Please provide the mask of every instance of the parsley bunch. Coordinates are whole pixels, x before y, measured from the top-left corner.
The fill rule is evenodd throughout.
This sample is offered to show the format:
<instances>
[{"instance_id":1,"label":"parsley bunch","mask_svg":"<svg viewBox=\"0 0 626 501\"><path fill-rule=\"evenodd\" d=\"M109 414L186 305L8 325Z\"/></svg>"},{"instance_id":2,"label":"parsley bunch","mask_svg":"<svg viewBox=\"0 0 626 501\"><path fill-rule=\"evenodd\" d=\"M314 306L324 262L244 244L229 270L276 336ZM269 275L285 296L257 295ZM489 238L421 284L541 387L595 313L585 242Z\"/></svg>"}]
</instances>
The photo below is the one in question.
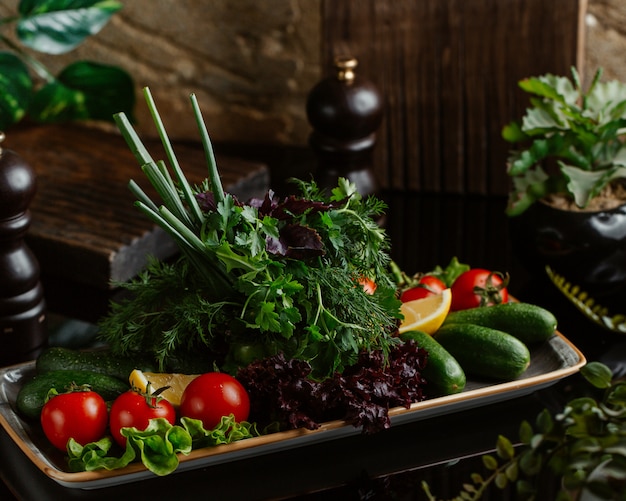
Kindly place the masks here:
<instances>
[{"instance_id":1,"label":"parsley bunch","mask_svg":"<svg viewBox=\"0 0 626 501\"><path fill-rule=\"evenodd\" d=\"M253 360L281 353L310 363L315 377L324 378L356 362L361 351L381 350L386 355L397 340L392 336L400 316L399 301L395 296L395 283L389 271L389 239L374 219L386 209L384 203L374 197L362 198L353 184L343 178L329 196L313 182L296 181L301 195L280 199L271 190L262 198L242 203L222 188L211 144L196 100L192 94L192 104L205 149L209 173L202 186L191 187L178 163L148 89L145 95L166 151L173 176L164 161L154 162L123 113L115 117L121 131L162 200L161 206L150 200L137 183L131 180L130 187L137 197L137 206L175 239L181 250L180 258L172 263L153 262L136 280L124 285L132 293L129 299L112 305L111 314L100 323L101 335L114 352L127 353L151 350L163 371L172 360L188 360L196 355L210 367L214 365L231 372ZM374 280L377 286L374 294L367 294L358 282L364 277Z\"/></svg>"}]
</instances>

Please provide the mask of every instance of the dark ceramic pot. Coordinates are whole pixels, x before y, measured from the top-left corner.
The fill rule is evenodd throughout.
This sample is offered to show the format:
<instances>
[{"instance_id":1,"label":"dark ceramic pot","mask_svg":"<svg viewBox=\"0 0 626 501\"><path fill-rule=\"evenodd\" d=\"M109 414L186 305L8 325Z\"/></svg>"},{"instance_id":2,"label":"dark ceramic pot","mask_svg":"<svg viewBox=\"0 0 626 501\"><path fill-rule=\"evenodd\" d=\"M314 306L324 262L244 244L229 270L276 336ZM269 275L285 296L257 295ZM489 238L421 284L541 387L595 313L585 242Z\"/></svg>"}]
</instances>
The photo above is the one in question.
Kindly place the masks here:
<instances>
[{"instance_id":1,"label":"dark ceramic pot","mask_svg":"<svg viewBox=\"0 0 626 501\"><path fill-rule=\"evenodd\" d=\"M536 203L521 215L510 219L511 236L515 254L524 267L533 274L545 275L545 266L549 265L553 270L573 284L577 285L599 302L603 302L607 298L614 302L616 298L626 299L626 204L611 210L592 212L576 212L560 210L542 203Z\"/></svg>"}]
</instances>

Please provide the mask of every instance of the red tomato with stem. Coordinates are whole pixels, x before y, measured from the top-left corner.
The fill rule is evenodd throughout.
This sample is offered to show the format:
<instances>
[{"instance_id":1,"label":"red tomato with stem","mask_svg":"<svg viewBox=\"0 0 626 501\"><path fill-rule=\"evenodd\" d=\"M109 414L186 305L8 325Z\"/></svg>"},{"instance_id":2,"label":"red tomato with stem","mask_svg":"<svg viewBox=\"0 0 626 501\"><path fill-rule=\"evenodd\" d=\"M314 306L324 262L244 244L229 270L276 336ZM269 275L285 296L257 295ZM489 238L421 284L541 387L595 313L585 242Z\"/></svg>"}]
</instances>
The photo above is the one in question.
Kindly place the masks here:
<instances>
[{"instance_id":1,"label":"red tomato with stem","mask_svg":"<svg viewBox=\"0 0 626 501\"><path fill-rule=\"evenodd\" d=\"M45 436L59 450L66 451L67 443L71 437L81 445L100 440L105 434L108 422L108 412L106 403L102 397L94 391L77 389L72 391L54 396L46 402L41 411L40 420Z\"/></svg>"},{"instance_id":2,"label":"red tomato with stem","mask_svg":"<svg viewBox=\"0 0 626 501\"><path fill-rule=\"evenodd\" d=\"M451 287L452 296L451 307L451 311L455 311L483 306L489 306L508 302L508 292L507 288L509 277L501 273L479 268L475 268L462 273L454 282Z\"/></svg>"},{"instance_id":3,"label":"red tomato with stem","mask_svg":"<svg viewBox=\"0 0 626 501\"><path fill-rule=\"evenodd\" d=\"M176 413L174 408L170 402L157 396L150 396L135 390L129 390L116 398L111 407L109 419L109 425L111 434L116 442L123 448L126 446L126 438L121 434L120 430L125 427L133 427L143 431L148 427L150 419L157 418L164 418L174 426L176 419Z\"/></svg>"},{"instance_id":4,"label":"red tomato with stem","mask_svg":"<svg viewBox=\"0 0 626 501\"><path fill-rule=\"evenodd\" d=\"M446 287L445 283L437 277L432 275L423 275L416 286L406 290L402 293L400 299L402 302L406 302L427 297L441 293Z\"/></svg>"},{"instance_id":5,"label":"red tomato with stem","mask_svg":"<svg viewBox=\"0 0 626 501\"><path fill-rule=\"evenodd\" d=\"M180 416L201 420L205 429L210 430L216 427L220 422L222 417L233 414L236 422L244 421L248 419L250 408L250 400L247 392L241 383L236 379L228 374L217 372L209 372L201 375L189 383L183 393L179 410Z\"/></svg>"}]
</instances>

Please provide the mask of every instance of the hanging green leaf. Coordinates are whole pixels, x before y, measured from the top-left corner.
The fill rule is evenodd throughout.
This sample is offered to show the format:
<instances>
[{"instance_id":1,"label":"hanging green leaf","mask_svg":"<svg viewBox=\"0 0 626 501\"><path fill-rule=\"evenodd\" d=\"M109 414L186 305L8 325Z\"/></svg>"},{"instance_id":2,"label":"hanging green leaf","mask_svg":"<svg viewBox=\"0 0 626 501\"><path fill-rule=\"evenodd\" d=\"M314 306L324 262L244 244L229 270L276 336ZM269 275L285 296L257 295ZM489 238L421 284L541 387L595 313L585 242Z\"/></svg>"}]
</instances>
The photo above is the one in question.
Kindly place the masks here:
<instances>
[{"instance_id":1,"label":"hanging green leaf","mask_svg":"<svg viewBox=\"0 0 626 501\"><path fill-rule=\"evenodd\" d=\"M15 29L17 37L7 35L0 31L0 45L7 50L0 53L0 128L5 129L21 120L28 114L31 121L48 123L81 120L98 120L113 121L113 114L123 113L132 119L135 100L134 83L128 73L118 67L83 61L75 62L64 69L56 76L37 57L35 52L24 50L24 46L39 52L51 54L61 54L74 48L91 35L98 33L114 14L123 7L122 2L114 0L21 0L16 8L18 12L0 18L0 30Z\"/></svg>"},{"instance_id":2,"label":"hanging green leaf","mask_svg":"<svg viewBox=\"0 0 626 501\"><path fill-rule=\"evenodd\" d=\"M129 74L120 68L86 61L79 61L68 66L58 76L59 81L69 88L82 92L84 96L86 110L89 118L99 120L113 121L113 114L123 112L128 116L132 118L135 101L134 84Z\"/></svg>"},{"instance_id":3,"label":"hanging green leaf","mask_svg":"<svg viewBox=\"0 0 626 501\"><path fill-rule=\"evenodd\" d=\"M19 12L22 17L18 22L16 29L17 36L24 45L34 50L49 54L61 54L71 51L83 42L86 38L99 32L108 22L112 15L123 7L123 3L112 0L23 0L19 6Z\"/></svg>"},{"instance_id":4,"label":"hanging green leaf","mask_svg":"<svg viewBox=\"0 0 626 501\"><path fill-rule=\"evenodd\" d=\"M57 81L55 81L44 86L34 95L29 111L30 116L35 120L42 123L57 123L80 119L86 119L88 116L85 104L84 96L81 92L70 89Z\"/></svg>"},{"instance_id":5,"label":"hanging green leaf","mask_svg":"<svg viewBox=\"0 0 626 501\"><path fill-rule=\"evenodd\" d=\"M134 90L132 80L124 71L117 68L88 62L78 62L69 66L60 74L58 79L44 86L35 94L29 112L35 120L45 123L50 123L84 119L91 119L107 121L113 121L113 114L120 112L131 113L134 106Z\"/></svg>"},{"instance_id":6,"label":"hanging green leaf","mask_svg":"<svg viewBox=\"0 0 626 501\"><path fill-rule=\"evenodd\" d=\"M0 52L0 130L4 129L22 119L25 114L28 107L33 84L26 66L17 56L7 52Z\"/></svg>"}]
</instances>

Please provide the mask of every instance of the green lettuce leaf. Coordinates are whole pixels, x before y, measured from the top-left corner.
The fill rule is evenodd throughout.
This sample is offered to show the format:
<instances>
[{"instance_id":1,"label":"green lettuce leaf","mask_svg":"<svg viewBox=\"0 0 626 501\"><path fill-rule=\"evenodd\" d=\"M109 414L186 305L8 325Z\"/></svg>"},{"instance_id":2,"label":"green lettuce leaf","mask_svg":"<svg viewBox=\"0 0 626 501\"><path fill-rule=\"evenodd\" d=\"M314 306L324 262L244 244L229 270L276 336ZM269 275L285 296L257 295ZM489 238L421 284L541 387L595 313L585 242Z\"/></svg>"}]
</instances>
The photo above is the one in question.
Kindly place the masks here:
<instances>
[{"instance_id":1,"label":"green lettuce leaf","mask_svg":"<svg viewBox=\"0 0 626 501\"><path fill-rule=\"evenodd\" d=\"M232 442L261 435L254 423L245 422L236 422L233 415L222 417L221 422L212 430L204 429L201 421L183 417L180 425L173 425L163 418L151 419L147 428L142 431L132 427L121 429L121 434L127 438L126 448L121 456L109 455L113 441L107 436L98 441L82 446L71 438L68 444L68 464L71 472L90 471L102 469L111 470L120 469L139 459L149 471L159 476L165 476L175 471L179 464L179 453L187 455L193 450Z\"/></svg>"}]
</instances>

